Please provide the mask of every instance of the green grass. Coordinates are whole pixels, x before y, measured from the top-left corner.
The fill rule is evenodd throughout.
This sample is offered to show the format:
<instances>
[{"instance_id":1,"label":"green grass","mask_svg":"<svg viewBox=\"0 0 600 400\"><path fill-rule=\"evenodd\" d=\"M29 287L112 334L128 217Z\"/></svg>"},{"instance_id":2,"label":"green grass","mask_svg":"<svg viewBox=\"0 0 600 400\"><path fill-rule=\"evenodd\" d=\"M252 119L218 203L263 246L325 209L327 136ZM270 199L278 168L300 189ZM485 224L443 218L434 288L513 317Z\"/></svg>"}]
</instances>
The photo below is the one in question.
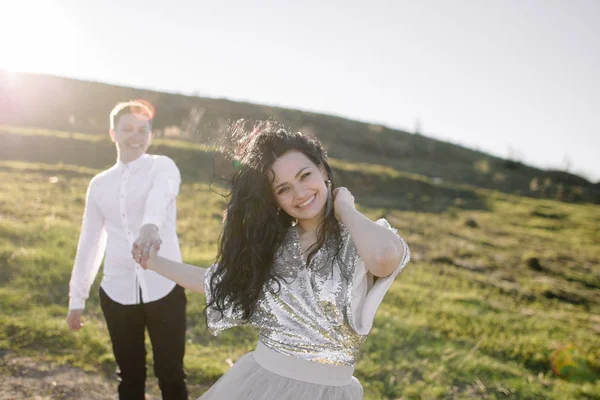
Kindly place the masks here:
<instances>
[{"instance_id":1,"label":"green grass","mask_svg":"<svg viewBox=\"0 0 600 400\"><path fill-rule=\"evenodd\" d=\"M551 371L553 352L572 343L586 359L586 369L600 372L600 206L520 197L486 190L448 185L437 186L420 176L414 176L376 165L360 165L338 160L333 163L337 173L357 195L358 208L373 219L385 215L409 242L414 257L407 271L394 283L378 313L372 333L364 345L355 375L362 381L367 399L424 398L502 398L526 399L549 398L600 398L600 383L596 378L576 383L563 380ZM67 312L68 284L78 237L87 182L101 167L98 161L73 158L68 163L34 162L32 157L0 162L0 307L0 350L70 364L111 377L115 365L98 301L96 280L86 311L86 327L77 333L68 332L64 320ZM177 153L168 141L158 149L167 149L186 173L178 200L178 228L184 261L206 266L214 258L225 201L209 188L208 171L192 173L193 160L204 159L204 149L186 148L184 153ZM229 368L229 363L253 347L257 334L247 329L230 330L215 338L207 331L203 315L204 297L188 293L188 343L185 364L197 395ZM378 176L382 183L375 187L378 196L353 187L363 175ZM433 204L437 193L445 200L434 207L416 207L427 195ZM60 140L73 141L86 151L79 138L69 137ZM411 201L402 188L414 190Z\"/></svg>"}]
</instances>

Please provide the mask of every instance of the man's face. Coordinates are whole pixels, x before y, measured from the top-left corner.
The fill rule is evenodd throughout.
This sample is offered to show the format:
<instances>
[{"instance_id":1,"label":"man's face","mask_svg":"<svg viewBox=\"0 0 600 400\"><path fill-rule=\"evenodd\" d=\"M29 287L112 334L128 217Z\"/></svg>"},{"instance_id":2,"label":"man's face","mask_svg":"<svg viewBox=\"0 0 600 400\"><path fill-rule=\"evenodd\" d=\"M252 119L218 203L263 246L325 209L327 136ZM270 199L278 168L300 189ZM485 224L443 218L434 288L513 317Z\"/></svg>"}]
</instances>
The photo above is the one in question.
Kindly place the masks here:
<instances>
[{"instance_id":1,"label":"man's face","mask_svg":"<svg viewBox=\"0 0 600 400\"><path fill-rule=\"evenodd\" d=\"M131 161L136 159L145 153L150 145L151 135L151 129L149 120L143 115L129 114L125 114L120 117L114 131L110 132L113 140L117 145L119 149L120 155L123 160Z\"/></svg>"}]
</instances>

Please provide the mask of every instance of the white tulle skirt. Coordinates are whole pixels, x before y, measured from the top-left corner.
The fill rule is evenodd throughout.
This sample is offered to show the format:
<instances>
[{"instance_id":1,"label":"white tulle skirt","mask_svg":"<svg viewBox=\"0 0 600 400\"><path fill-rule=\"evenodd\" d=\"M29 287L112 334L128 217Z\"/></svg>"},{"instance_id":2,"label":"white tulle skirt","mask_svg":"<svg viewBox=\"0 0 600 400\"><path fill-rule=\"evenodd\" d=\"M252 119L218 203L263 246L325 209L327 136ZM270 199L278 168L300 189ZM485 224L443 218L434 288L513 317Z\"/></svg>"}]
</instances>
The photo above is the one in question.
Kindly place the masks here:
<instances>
[{"instance_id":1,"label":"white tulle skirt","mask_svg":"<svg viewBox=\"0 0 600 400\"><path fill-rule=\"evenodd\" d=\"M338 366L317 363L279 353L267 347L259 341L256 350L243 356L204 394L197 400L363 400L363 390L359 381L352 376L354 368L349 366Z\"/></svg>"}]
</instances>

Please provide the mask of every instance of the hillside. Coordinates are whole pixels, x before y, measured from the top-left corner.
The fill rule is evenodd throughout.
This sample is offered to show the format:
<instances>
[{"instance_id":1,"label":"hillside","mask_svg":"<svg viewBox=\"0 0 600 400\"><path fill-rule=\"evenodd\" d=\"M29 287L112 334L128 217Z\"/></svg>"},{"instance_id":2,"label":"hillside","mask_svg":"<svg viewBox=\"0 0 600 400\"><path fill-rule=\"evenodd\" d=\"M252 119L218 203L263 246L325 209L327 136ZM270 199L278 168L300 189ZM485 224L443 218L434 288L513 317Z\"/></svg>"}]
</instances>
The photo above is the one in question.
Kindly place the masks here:
<instances>
[{"instance_id":1,"label":"hillside","mask_svg":"<svg viewBox=\"0 0 600 400\"><path fill-rule=\"evenodd\" d=\"M559 171L547 171L525 165L515 160L506 160L460 146L415 134L376 125L320 114L225 100L180 95L48 76L0 71L0 124L74 132L105 134L108 130L108 114L116 102L136 98L143 98L155 105L157 112L154 123L155 137L168 137L205 144L214 142L228 122L242 117L256 119L273 118L295 129L314 133L325 143L331 157L355 163L373 163L387 166L403 172L418 174L438 182L448 182L452 184L464 184L516 194L574 202L589 202L600 203L600 186L575 175Z\"/></svg>"}]
</instances>

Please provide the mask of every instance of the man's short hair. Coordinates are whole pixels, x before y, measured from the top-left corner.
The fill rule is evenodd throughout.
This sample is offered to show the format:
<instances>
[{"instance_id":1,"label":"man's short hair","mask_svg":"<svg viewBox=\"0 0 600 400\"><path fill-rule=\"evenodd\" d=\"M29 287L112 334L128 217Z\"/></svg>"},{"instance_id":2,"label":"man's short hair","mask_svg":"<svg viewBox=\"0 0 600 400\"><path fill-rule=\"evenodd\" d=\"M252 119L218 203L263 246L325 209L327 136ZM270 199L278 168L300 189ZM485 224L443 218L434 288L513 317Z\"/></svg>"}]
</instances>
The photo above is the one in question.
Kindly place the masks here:
<instances>
[{"instance_id":1,"label":"man's short hair","mask_svg":"<svg viewBox=\"0 0 600 400\"><path fill-rule=\"evenodd\" d=\"M122 102L117 104L113 109L110 114L110 129L114 130L118 123L119 118L123 115L132 114L144 119L148 120L151 126L154 115L154 109L150 103L146 101L142 100L130 100L132 101Z\"/></svg>"}]
</instances>

